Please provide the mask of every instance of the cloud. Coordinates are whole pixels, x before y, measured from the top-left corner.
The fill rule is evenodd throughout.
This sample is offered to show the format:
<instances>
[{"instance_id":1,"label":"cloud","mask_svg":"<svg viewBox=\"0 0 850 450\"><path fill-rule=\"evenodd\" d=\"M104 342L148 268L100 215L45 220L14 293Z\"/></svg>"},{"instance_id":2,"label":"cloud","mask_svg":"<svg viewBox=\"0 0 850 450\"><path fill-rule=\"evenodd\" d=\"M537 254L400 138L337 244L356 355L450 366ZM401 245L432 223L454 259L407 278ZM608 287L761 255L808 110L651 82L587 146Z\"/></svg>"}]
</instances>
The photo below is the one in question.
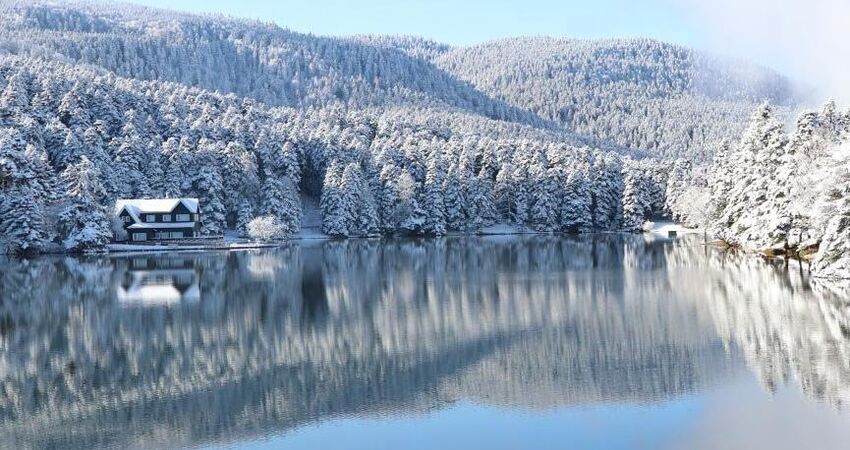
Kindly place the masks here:
<instances>
[{"instance_id":1,"label":"cloud","mask_svg":"<svg viewBox=\"0 0 850 450\"><path fill-rule=\"evenodd\" d=\"M846 104L850 103L850 1L846 0L669 0L676 6L682 8L702 34L709 49L765 64L810 85L815 91L816 100L833 97Z\"/></svg>"}]
</instances>

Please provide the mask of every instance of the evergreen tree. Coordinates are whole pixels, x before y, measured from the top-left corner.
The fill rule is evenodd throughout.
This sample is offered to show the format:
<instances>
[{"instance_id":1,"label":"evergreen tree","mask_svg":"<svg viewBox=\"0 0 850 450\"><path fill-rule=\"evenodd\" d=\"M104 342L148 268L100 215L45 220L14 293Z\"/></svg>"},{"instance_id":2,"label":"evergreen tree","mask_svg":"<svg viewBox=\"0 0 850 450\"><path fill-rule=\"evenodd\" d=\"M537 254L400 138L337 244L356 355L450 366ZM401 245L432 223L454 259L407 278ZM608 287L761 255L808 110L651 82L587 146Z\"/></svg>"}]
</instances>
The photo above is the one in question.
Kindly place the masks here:
<instances>
[{"instance_id":1,"label":"evergreen tree","mask_svg":"<svg viewBox=\"0 0 850 450\"><path fill-rule=\"evenodd\" d=\"M201 206L201 233L205 235L222 235L226 226L226 210L224 206L222 198L223 184L219 173L213 165L205 164L199 170L191 182L191 194L199 199Z\"/></svg>"},{"instance_id":2,"label":"evergreen tree","mask_svg":"<svg viewBox=\"0 0 850 450\"><path fill-rule=\"evenodd\" d=\"M827 278L847 278L850 273L850 144L846 143L836 148L830 159L829 167L824 176L819 189L822 193L817 205L817 210L819 215L825 223L823 237L819 250L813 263L812 270L816 276Z\"/></svg>"},{"instance_id":3,"label":"evergreen tree","mask_svg":"<svg viewBox=\"0 0 850 450\"><path fill-rule=\"evenodd\" d=\"M284 235L291 235L300 231L301 217L301 208L300 201L297 189L288 177L276 178L270 177L265 180L263 190L261 211L264 216L272 216L277 218L283 229Z\"/></svg>"},{"instance_id":4,"label":"evergreen tree","mask_svg":"<svg viewBox=\"0 0 850 450\"><path fill-rule=\"evenodd\" d=\"M559 208L557 202L557 186L546 166L545 158L541 155L538 155L533 162L529 170L530 184L533 188L530 192L531 206L529 211L531 224L536 230L550 232L555 230L558 226L558 214Z\"/></svg>"},{"instance_id":5,"label":"evergreen tree","mask_svg":"<svg viewBox=\"0 0 850 450\"><path fill-rule=\"evenodd\" d=\"M570 174L563 196L560 200L560 226L562 230L571 233L581 233L593 230L592 198L589 184L583 173L575 171Z\"/></svg>"},{"instance_id":6,"label":"evergreen tree","mask_svg":"<svg viewBox=\"0 0 850 450\"><path fill-rule=\"evenodd\" d=\"M458 175L458 168L454 165L449 168L443 183L443 200L445 211L445 218L447 229L455 231L464 231L467 225L467 219L464 206L465 201L461 187L462 182Z\"/></svg>"},{"instance_id":7,"label":"evergreen tree","mask_svg":"<svg viewBox=\"0 0 850 450\"><path fill-rule=\"evenodd\" d=\"M327 169L322 187L322 192L320 204L322 212L322 229L325 234L336 237L347 237L350 231L349 228L353 220L349 215L353 207L346 202L350 199L345 194L341 188L342 180L342 175L340 165L334 160Z\"/></svg>"},{"instance_id":8,"label":"evergreen tree","mask_svg":"<svg viewBox=\"0 0 850 450\"><path fill-rule=\"evenodd\" d=\"M66 196L68 203L60 214L60 223L62 243L66 250L74 252L99 249L103 247L112 237L106 204L106 191L100 181L100 174L95 166L86 156L82 156L80 162L67 167L62 176L66 184Z\"/></svg>"},{"instance_id":9,"label":"evergreen tree","mask_svg":"<svg viewBox=\"0 0 850 450\"><path fill-rule=\"evenodd\" d=\"M495 204L492 196L493 186L486 174L481 174L469 180L468 198L467 200L469 222L466 229L476 231L493 224L496 216Z\"/></svg>"},{"instance_id":10,"label":"evergreen tree","mask_svg":"<svg viewBox=\"0 0 850 450\"><path fill-rule=\"evenodd\" d=\"M443 198L443 192L445 180L445 176L442 157L440 151L434 150L429 157L425 179L424 196L424 203L426 222L425 229L426 233L438 236L443 236L446 232L445 206Z\"/></svg>"},{"instance_id":11,"label":"evergreen tree","mask_svg":"<svg viewBox=\"0 0 850 450\"><path fill-rule=\"evenodd\" d=\"M670 173L666 183L664 211L676 222L682 222L686 219L683 215L684 207L681 203L684 194L691 180L691 165L689 161L679 158L672 164Z\"/></svg>"},{"instance_id":12,"label":"evergreen tree","mask_svg":"<svg viewBox=\"0 0 850 450\"><path fill-rule=\"evenodd\" d=\"M46 243L45 222L43 206L39 200L37 195L31 187L25 184L17 184L4 192L4 196L0 200L0 235L5 242L3 246L6 252L21 255L26 255L38 253Z\"/></svg>"},{"instance_id":13,"label":"evergreen tree","mask_svg":"<svg viewBox=\"0 0 850 450\"><path fill-rule=\"evenodd\" d=\"M621 227L624 231L637 231L641 230L651 211L651 203L647 196L648 189L646 185L647 181L637 169L633 168L625 168L623 199L623 215Z\"/></svg>"}]
</instances>

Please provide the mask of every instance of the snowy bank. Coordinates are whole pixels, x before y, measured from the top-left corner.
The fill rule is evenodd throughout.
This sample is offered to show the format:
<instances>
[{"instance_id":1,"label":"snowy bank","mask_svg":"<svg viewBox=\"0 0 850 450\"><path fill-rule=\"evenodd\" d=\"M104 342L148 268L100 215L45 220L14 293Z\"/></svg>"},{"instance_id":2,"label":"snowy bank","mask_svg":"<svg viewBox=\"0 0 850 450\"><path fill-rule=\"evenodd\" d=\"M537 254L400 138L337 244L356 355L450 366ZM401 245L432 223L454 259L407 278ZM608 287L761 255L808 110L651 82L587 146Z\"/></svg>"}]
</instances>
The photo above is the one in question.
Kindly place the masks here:
<instances>
[{"instance_id":1,"label":"snowy bank","mask_svg":"<svg viewBox=\"0 0 850 450\"><path fill-rule=\"evenodd\" d=\"M686 234L702 234L704 230L697 228L689 228L682 225L667 221L661 221L657 222L646 222L643 227L643 231L655 234L662 234L668 237L671 232L681 235Z\"/></svg>"}]
</instances>

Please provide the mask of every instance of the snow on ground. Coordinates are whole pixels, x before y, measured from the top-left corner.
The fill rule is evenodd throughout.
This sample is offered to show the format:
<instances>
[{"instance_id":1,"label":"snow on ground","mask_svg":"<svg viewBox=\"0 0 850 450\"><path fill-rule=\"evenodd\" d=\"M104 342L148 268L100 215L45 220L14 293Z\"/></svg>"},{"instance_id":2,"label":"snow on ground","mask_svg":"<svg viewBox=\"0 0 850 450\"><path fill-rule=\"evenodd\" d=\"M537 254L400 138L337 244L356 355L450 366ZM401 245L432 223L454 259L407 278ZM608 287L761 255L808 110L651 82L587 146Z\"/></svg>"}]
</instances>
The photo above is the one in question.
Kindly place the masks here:
<instances>
[{"instance_id":1,"label":"snow on ground","mask_svg":"<svg viewBox=\"0 0 850 450\"><path fill-rule=\"evenodd\" d=\"M527 234L533 233L524 227L508 224L499 224L488 227L485 227L480 230L478 234L485 235L504 235Z\"/></svg>"},{"instance_id":2,"label":"snow on ground","mask_svg":"<svg viewBox=\"0 0 850 450\"><path fill-rule=\"evenodd\" d=\"M657 222L646 222L643 227L644 232L667 235L671 232L675 232L678 234L698 234L703 233L703 230L696 228L688 228L680 224L668 221L659 221Z\"/></svg>"},{"instance_id":3,"label":"snow on ground","mask_svg":"<svg viewBox=\"0 0 850 450\"><path fill-rule=\"evenodd\" d=\"M207 244L173 244L147 245L123 244L108 244L106 249L110 252L158 252L224 250L232 250L273 247L292 241L318 241L331 239L330 237L322 232L319 225L304 226L300 231L290 238L284 241L272 242L258 242L242 237L231 231L225 232L224 240L214 241ZM499 224L483 228L476 234L486 237L495 238L529 234L547 234L537 232L521 226L506 224ZM645 232L658 235L669 236L669 232L673 231L681 235L702 233L701 229L688 228L672 222L658 221L660 222L646 222L643 228ZM457 236L463 236L468 234L457 234Z\"/></svg>"}]
</instances>

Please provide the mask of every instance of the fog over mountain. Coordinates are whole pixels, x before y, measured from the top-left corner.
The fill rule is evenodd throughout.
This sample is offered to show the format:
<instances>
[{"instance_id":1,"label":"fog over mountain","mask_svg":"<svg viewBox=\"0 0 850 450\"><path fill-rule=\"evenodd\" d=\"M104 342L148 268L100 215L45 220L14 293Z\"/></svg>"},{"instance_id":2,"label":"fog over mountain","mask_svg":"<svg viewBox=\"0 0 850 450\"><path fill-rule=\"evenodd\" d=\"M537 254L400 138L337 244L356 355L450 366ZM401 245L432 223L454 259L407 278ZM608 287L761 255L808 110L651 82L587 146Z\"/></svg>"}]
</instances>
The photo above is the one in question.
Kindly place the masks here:
<instances>
[{"instance_id":1,"label":"fog over mountain","mask_svg":"<svg viewBox=\"0 0 850 450\"><path fill-rule=\"evenodd\" d=\"M845 107L850 101L850 66L850 32L845 19L850 15L850 4L842 0L749 0L745 2L733 0L720 0L712 2L705 2L698 0L669 0L672 6L680 9L690 17L690 24L698 34L704 35L704 45L709 48L715 48L738 57L764 62L799 81L809 93L808 99L818 104L832 97Z\"/></svg>"}]
</instances>

